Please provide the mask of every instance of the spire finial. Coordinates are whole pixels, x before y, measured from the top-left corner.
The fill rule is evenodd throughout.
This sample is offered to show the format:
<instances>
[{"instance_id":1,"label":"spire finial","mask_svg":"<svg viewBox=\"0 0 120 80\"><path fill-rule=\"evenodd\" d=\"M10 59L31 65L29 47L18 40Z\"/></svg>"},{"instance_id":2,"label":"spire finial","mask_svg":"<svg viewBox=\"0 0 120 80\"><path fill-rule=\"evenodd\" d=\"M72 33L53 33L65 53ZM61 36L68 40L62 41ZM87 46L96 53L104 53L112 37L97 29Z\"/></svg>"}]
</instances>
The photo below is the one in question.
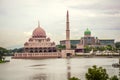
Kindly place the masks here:
<instances>
[{"instance_id":1,"label":"spire finial","mask_svg":"<svg viewBox=\"0 0 120 80\"><path fill-rule=\"evenodd\" d=\"M67 15L69 15L69 11L67 9Z\"/></svg>"},{"instance_id":2,"label":"spire finial","mask_svg":"<svg viewBox=\"0 0 120 80\"><path fill-rule=\"evenodd\" d=\"M66 17L66 22L69 22L69 13L67 9L67 17L66 15L67 19Z\"/></svg>"},{"instance_id":3,"label":"spire finial","mask_svg":"<svg viewBox=\"0 0 120 80\"><path fill-rule=\"evenodd\" d=\"M40 27L40 21L38 19L38 27Z\"/></svg>"}]
</instances>

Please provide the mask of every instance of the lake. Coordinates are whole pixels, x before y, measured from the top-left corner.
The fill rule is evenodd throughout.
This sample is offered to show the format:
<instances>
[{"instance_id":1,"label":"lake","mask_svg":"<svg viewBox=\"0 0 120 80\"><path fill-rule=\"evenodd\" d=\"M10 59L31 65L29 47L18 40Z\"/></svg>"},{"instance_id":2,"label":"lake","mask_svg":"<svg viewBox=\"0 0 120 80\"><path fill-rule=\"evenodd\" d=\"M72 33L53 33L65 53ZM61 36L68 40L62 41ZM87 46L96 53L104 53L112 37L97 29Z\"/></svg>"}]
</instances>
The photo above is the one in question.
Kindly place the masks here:
<instances>
[{"instance_id":1,"label":"lake","mask_svg":"<svg viewBox=\"0 0 120 80\"><path fill-rule=\"evenodd\" d=\"M9 61L11 62L5 63L0 64L0 80L67 80L67 78L75 76L76 77L80 78L81 80L85 80L85 73L87 72L88 68L94 65L96 65L104 67L107 71L107 72L110 76L117 75L118 75L119 71L119 69L117 68L113 68L112 65L114 63L118 63L118 59L116 58L77 58L65 59L61 58L43 59L12 59L9 57L6 58L11 60Z\"/></svg>"}]
</instances>

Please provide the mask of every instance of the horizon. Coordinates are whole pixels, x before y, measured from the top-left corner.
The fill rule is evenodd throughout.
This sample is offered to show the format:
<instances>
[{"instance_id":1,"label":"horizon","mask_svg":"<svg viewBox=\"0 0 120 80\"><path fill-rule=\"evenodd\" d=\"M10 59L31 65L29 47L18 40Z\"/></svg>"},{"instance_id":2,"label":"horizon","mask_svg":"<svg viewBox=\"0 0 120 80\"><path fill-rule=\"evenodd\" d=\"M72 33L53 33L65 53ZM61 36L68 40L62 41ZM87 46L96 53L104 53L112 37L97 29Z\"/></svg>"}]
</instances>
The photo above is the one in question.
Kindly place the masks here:
<instances>
[{"instance_id":1,"label":"horizon","mask_svg":"<svg viewBox=\"0 0 120 80\"><path fill-rule=\"evenodd\" d=\"M58 44L60 40L65 40L66 20L67 9L69 11L70 27L70 35L71 33L70 40L71 40L75 39L80 40L81 37L84 36L84 31L88 28L91 32L91 36L99 37L97 38L100 39L114 39L116 43L117 42L120 41L120 35L119 37L120 31L120 9L119 0L113 1L115 0L105 0L107 1L101 0L102 1L95 0L91 1L87 0L84 1L80 0L68 0L70 1L59 0L51 1L47 0L43 1L35 0L28 1L30 0L20 0L22 1L16 0L10 0L12 1L6 0L1 0L0 3L0 18L0 38L1 36L0 42L0 46L9 49L18 48L23 47L25 42L31 37L33 31L37 26L38 19L40 22L41 27L46 31L47 37L50 37L51 41L53 41L57 44Z\"/></svg>"}]
</instances>

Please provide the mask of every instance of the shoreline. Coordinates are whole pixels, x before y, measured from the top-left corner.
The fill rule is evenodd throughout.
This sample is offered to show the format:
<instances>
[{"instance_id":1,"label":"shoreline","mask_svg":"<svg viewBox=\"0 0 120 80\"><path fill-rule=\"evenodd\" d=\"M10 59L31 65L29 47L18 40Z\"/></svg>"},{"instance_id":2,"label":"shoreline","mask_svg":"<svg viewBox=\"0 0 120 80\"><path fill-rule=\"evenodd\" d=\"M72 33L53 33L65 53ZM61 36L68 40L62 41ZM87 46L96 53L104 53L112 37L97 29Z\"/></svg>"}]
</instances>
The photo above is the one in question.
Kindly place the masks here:
<instances>
[{"instance_id":1,"label":"shoreline","mask_svg":"<svg viewBox=\"0 0 120 80\"><path fill-rule=\"evenodd\" d=\"M106 56L106 55L99 55L99 56L95 56L95 55L75 55L76 56L68 57L68 58L118 58L119 60L120 56L116 56L114 55L114 56L109 56L108 55ZM59 58L56 57L30 57L28 58L28 57L15 57L13 58L13 56L11 56L11 59L49 59L52 58L52 59L62 59L62 58L59 57ZM64 59L64 58L63 59Z\"/></svg>"},{"instance_id":2,"label":"shoreline","mask_svg":"<svg viewBox=\"0 0 120 80\"><path fill-rule=\"evenodd\" d=\"M77 55L71 58L120 58L120 56L114 56L116 55L112 56L107 56L109 55L105 56L107 55L101 55L97 56L93 55Z\"/></svg>"}]
</instances>

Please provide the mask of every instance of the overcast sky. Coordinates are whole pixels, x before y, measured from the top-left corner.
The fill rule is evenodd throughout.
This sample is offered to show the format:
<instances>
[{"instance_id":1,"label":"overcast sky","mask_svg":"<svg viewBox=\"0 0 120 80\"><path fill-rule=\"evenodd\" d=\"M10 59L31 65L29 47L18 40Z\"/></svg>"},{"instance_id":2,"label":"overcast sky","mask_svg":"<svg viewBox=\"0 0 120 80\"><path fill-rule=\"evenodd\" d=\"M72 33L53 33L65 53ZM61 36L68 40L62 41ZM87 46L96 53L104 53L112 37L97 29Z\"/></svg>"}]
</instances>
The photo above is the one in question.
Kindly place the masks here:
<instances>
[{"instance_id":1,"label":"overcast sky","mask_svg":"<svg viewBox=\"0 0 120 80\"><path fill-rule=\"evenodd\" d=\"M97 37L100 39L115 39L115 41L120 41L120 0L0 0L0 45L1 47L10 48L16 48L23 47L23 44L31 37L32 33L33 30L37 27L38 21L39 19L41 27L46 31L47 36L51 38L51 40L56 42L57 45L61 39L62 40L65 39L66 15L67 10L69 10L70 21L71 39L80 39L84 34L84 32L88 27L90 31L91 29L92 35L93 36Z\"/></svg>"}]
</instances>

